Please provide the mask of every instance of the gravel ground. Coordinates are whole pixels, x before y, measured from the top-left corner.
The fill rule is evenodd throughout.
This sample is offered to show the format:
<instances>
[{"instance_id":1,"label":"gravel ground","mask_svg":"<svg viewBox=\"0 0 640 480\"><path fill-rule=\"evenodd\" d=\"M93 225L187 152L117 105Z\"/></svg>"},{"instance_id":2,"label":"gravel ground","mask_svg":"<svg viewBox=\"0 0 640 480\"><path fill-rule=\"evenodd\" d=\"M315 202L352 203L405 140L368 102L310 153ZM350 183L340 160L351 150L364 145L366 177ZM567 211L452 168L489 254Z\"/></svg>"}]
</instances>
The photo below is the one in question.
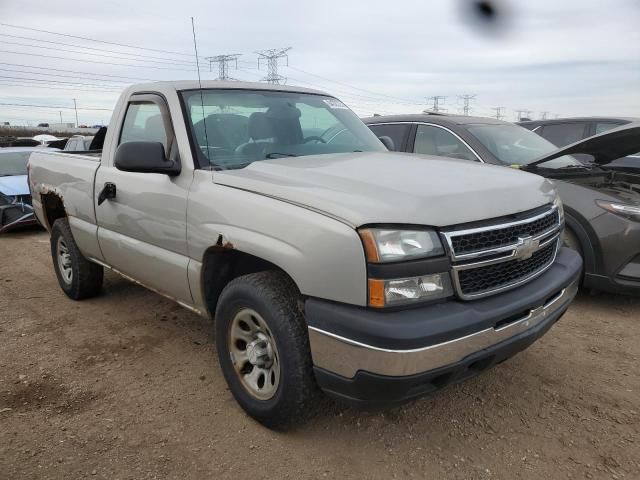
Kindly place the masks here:
<instances>
[{"instance_id":1,"label":"gravel ground","mask_svg":"<svg viewBox=\"0 0 640 480\"><path fill-rule=\"evenodd\" d=\"M0 479L97 478L119 479L336 478L344 479L441 478L465 479L640 478L640 298L581 294L561 321L539 342L507 362L474 379L408 405L381 412L362 412L329 401L309 423L288 434L274 433L253 422L236 405L218 368L210 323L162 297L108 273L103 296L82 302L69 301L58 287L51 265L47 233L35 231L4 235L0 240Z\"/></svg>"}]
</instances>

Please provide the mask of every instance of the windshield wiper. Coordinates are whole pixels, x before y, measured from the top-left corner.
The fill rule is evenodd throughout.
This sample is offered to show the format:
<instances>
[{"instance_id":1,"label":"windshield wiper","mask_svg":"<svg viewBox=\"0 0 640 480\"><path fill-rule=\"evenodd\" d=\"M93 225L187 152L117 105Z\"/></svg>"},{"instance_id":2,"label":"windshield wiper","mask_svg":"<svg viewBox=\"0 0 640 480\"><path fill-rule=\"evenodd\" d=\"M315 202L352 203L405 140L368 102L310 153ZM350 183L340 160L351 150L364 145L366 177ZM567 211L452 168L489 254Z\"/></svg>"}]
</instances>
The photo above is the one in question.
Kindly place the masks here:
<instances>
[{"instance_id":1,"label":"windshield wiper","mask_svg":"<svg viewBox=\"0 0 640 480\"><path fill-rule=\"evenodd\" d=\"M297 155L288 153L271 152L267 154L266 153L265 158L270 159L272 159L284 157L297 157Z\"/></svg>"}]
</instances>

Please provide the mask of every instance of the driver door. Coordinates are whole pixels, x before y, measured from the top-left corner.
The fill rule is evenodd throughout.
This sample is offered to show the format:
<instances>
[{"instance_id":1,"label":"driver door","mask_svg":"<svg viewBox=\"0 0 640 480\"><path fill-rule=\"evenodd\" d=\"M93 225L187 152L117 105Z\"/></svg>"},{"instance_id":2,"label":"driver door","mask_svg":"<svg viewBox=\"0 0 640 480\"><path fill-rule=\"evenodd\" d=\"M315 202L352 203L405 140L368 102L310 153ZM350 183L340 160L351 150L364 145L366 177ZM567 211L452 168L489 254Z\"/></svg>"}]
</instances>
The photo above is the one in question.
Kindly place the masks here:
<instances>
[{"instance_id":1,"label":"driver door","mask_svg":"<svg viewBox=\"0 0 640 480\"><path fill-rule=\"evenodd\" d=\"M193 170L181 165L181 173L177 176L155 173L124 172L114 166L115 145L106 154L96 176L94 197L98 229L98 240L105 262L113 268L150 288L170 296L183 303L192 304L187 278L188 257L186 235L186 217L188 193L193 177ZM180 158L168 107L163 97L155 94L131 95L116 138L118 145L131 141L145 141L162 142L167 158L180 162ZM98 205L98 196L107 183L115 186L115 198L111 198Z\"/></svg>"}]
</instances>

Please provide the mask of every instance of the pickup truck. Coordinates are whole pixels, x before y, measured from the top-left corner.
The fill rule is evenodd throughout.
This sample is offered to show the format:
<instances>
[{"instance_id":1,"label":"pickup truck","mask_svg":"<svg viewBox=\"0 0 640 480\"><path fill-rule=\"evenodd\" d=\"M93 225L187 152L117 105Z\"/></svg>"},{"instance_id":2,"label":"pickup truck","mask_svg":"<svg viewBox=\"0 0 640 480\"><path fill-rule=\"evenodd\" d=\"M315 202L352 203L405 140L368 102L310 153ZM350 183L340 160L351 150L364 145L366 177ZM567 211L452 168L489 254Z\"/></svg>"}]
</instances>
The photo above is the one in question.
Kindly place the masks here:
<instances>
[{"instance_id":1,"label":"pickup truck","mask_svg":"<svg viewBox=\"0 0 640 480\"><path fill-rule=\"evenodd\" d=\"M117 103L100 153L33 153L29 163L29 181L36 217L50 232L53 265L61 289L74 301L98 295L106 267L213 320L218 361L233 396L247 413L270 428L286 428L306 416L320 391L357 404L375 405L407 401L486 370L532 344L563 315L575 295L583 261L577 253L562 247L563 207L552 184L542 177L519 171L449 159L426 161L418 156L391 152L341 101L320 91L256 83L179 81L129 86Z\"/></svg>"}]
</instances>

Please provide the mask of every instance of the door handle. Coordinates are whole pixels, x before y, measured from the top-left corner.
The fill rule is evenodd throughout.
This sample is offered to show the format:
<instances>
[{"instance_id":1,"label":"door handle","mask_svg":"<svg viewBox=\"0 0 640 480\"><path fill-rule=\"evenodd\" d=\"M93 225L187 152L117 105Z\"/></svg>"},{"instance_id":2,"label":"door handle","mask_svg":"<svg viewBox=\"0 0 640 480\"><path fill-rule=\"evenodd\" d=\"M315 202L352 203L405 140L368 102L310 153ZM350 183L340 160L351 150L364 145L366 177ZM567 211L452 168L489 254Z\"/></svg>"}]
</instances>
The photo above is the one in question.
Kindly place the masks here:
<instances>
[{"instance_id":1,"label":"door handle","mask_svg":"<svg viewBox=\"0 0 640 480\"><path fill-rule=\"evenodd\" d=\"M110 182L106 182L98 197L98 205L101 205L105 200L110 199L114 199L116 196L116 185Z\"/></svg>"}]
</instances>

